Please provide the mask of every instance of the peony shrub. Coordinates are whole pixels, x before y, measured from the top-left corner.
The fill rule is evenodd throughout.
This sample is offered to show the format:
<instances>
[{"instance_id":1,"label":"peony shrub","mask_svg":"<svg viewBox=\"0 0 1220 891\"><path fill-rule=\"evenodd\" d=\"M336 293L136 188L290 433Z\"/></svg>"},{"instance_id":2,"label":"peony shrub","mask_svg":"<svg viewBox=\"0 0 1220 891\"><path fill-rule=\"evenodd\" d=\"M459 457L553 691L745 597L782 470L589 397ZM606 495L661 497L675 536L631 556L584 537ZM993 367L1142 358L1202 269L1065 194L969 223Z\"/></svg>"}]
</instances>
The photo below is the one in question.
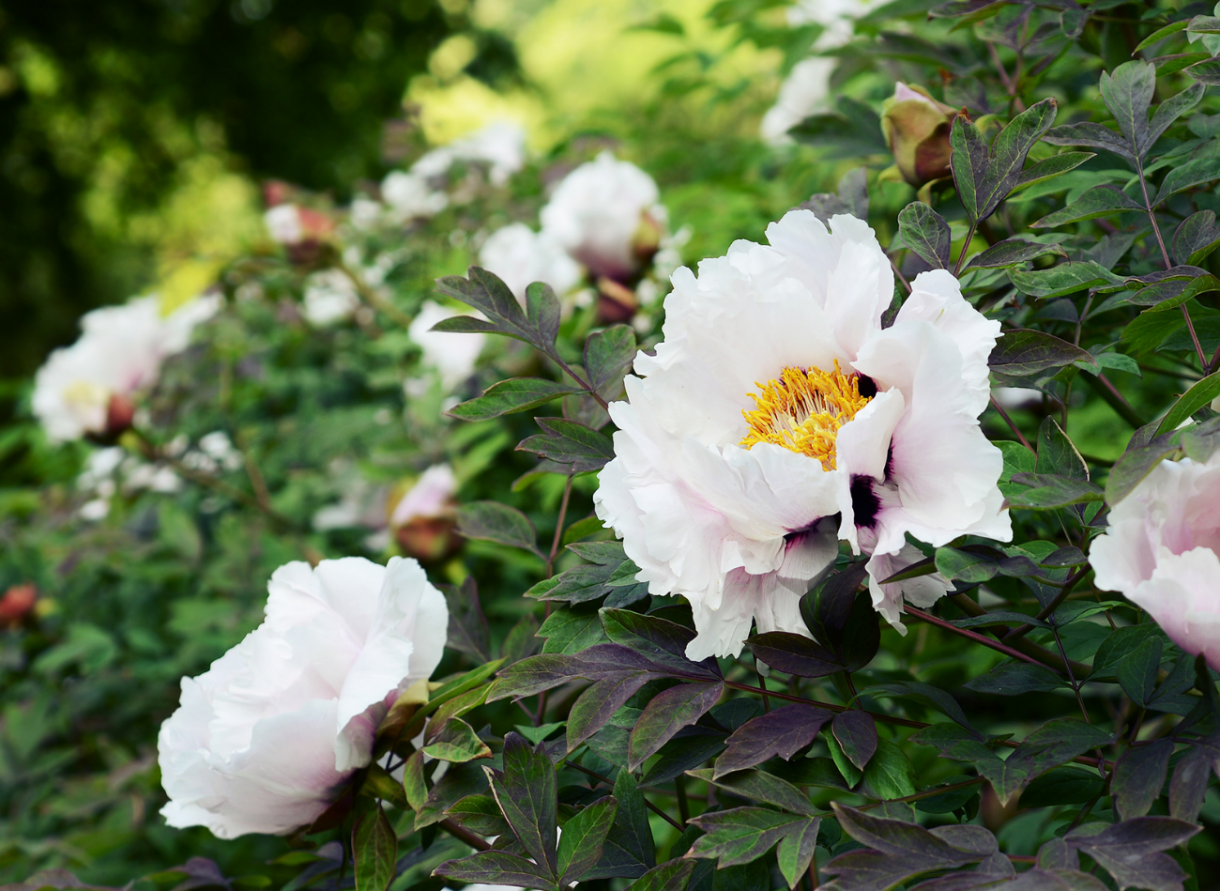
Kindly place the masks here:
<instances>
[{"instance_id":1,"label":"peony shrub","mask_svg":"<svg viewBox=\"0 0 1220 891\"><path fill-rule=\"evenodd\" d=\"M34 383L22 443L37 479L12 498L0 578L6 700L0 726L6 833L0 867L23 887L170 887L627 889L1200 889L1220 879L1220 562L1215 499L1220 462L1220 353L1216 18L1192 7L999 3L800 4L778 17L761 3L717 4L711 19L733 41L783 48L791 77L771 115L754 91L711 76L700 87L763 129L726 151L711 122L657 118L612 149L594 138L531 157L519 130L502 124L424 151L343 205L279 185L268 189L267 243L226 266L215 288L167 318L144 300L88 318L78 346L52 356ZM655 73L667 98L691 91L681 59Z\"/></svg>"}]
</instances>

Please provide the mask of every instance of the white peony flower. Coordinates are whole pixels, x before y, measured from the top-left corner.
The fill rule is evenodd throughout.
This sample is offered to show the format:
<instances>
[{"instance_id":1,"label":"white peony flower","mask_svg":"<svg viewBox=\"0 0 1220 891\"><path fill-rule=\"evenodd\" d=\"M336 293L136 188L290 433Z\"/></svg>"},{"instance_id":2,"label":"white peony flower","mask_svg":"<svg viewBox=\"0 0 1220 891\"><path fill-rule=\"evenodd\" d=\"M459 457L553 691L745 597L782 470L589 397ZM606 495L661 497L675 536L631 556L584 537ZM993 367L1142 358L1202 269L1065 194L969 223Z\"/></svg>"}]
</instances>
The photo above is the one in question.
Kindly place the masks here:
<instances>
[{"instance_id":1,"label":"white peony flower","mask_svg":"<svg viewBox=\"0 0 1220 891\"><path fill-rule=\"evenodd\" d=\"M269 208L264 214L264 222L271 238L279 244L293 245L302 241L305 236L304 226L296 204L286 203Z\"/></svg>"},{"instance_id":2,"label":"white peony flower","mask_svg":"<svg viewBox=\"0 0 1220 891\"><path fill-rule=\"evenodd\" d=\"M134 299L125 304L93 310L81 318L82 336L72 346L54 350L36 374L32 408L52 441L64 441L130 424L134 393L154 383L164 359L186 348L194 327L217 312L223 298L210 293L199 297L163 317L157 296Z\"/></svg>"},{"instance_id":3,"label":"white peony flower","mask_svg":"<svg viewBox=\"0 0 1220 891\"><path fill-rule=\"evenodd\" d=\"M479 252L479 261L482 266L502 279L520 301L524 301L526 287L533 282L543 282L550 285L559 296L565 294L577 285L582 277L582 270L563 248L545 233L536 233L525 223L514 223L500 229L487 238Z\"/></svg>"},{"instance_id":4,"label":"white peony flower","mask_svg":"<svg viewBox=\"0 0 1220 891\"><path fill-rule=\"evenodd\" d=\"M408 335L422 350L424 363L436 370L440 377L445 390L451 390L465 381L473 374L478 357L483 348L487 336L477 333L458 333L432 332L431 328L448 318L465 314L430 301L425 301L408 329Z\"/></svg>"},{"instance_id":5,"label":"white peony flower","mask_svg":"<svg viewBox=\"0 0 1220 891\"><path fill-rule=\"evenodd\" d=\"M667 220L666 209L658 204L659 194L656 184L648 174L629 162L616 160L611 152L605 150L596 160L577 167L558 186L541 213L542 231L594 274L619 279L630 277L641 265L636 250L643 233L652 228L651 237L642 239L655 246Z\"/></svg>"},{"instance_id":6,"label":"white peony flower","mask_svg":"<svg viewBox=\"0 0 1220 891\"><path fill-rule=\"evenodd\" d=\"M962 299L957 281L945 271L923 273L889 329L880 325L893 293L892 270L871 229L853 216L835 216L829 230L809 211L793 211L767 229L770 247L738 240L724 256L674 273L661 342L652 356L640 352L625 385L629 401L613 403L615 458L602 470L595 500L598 516L619 534L653 594L681 594L691 602L698 634L687 650L689 658L738 654L751 627L807 634L798 609L799 599L834 562L840 538L869 555L872 577L886 578L892 565L913 560L905 534L939 546L966 532L1007 540L1012 532L997 485L1002 455L982 434L977 419L989 400L988 357L1000 329ZM874 606L898 624L900 590L873 588ZM926 580L909 590L926 604Z\"/></svg>"},{"instance_id":7,"label":"white peony flower","mask_svg":"<svg viewBox=\"0 0 1220 891\"><path fill-rule=\"evenodd\" d=\"M510 176L523 168L526 159L525 132L518 124L506 121L497 121L449 144L428 152L412 165L412 173L429 179L446 175L452 166L456 162L487 164L489 170L489 178L494 185L503 186Z\"/></svg>"},{"instance_id":8,"label":"white peony flower","mask_svg":"<svg viewBox=\"0 0 1220 891\"><path fill-rule=\"evenodd\" d=\"M370 764L376 730L396 698L414 684L428 680L440 661L447 635L448 610L442 594L430 584L417 561L393 558L385 568L358 557L321 562L315 569L300 561L280 567L271 577L265 622L197 678L183 678L181 706L161 727L158 744L163 784L171 800L161 811L171 827L205 826L222 839L254 832L284 834L311 823L332 803L337 790L353 771Z\"/></svg>"},{"instance_id":9,"label":"white peony flower","mask_svg":"<svg viewBox=\"0 0 1220 891\"><path fill-rule=\"evenodd\" d=\"M305 279L302 312L307 321L318 327L328 326L351 317L362 304L355 285L347 274L337 269L327 269L310 275Z\"/></svg>"},{"instance_id":10,"label":"white peony flower","mask_svg":"<svg viewBox=\"0 0 1220 891\"><path fill-rule=\"evenodd\" d=\"M764 116L760 129L763 138L773 143L789 142L788 130L830 103L830 78L839 62L836 58L819 56L803 60L795 65L781 86L775 105ZM820 24L824 29L812 46L815 51L841 47L850 41L853 33L853 21L878 6L881 0L803 0L788 10L788 22L793 27L811 24Z\"/></svg>"},{"instance_id":11,"label":"white peony flower","mask_svg":"<svg viewBox=\"0 0 1220 891\"><path fill-rule=\"evenodd\" d=\"M381 188L382 198L391 210L392 217L399 221L430 217L445 209L448 204L448 197L444 192L433 189L425 177L417 174L396 171L391 173L382 181Z\"/></svg>"},{"instance_id":12,"label":"white peony flower","mask_svg":"<svg viewBox=\"0 0 1220 891\"><path fill-rule=\"evenodd\" d=\"M1109 528L1091 544L1090 558L1098 589L1118 591L1148 613L1177 645L1192 655L1203 654L1211 668L1220 670L1220 451L1201 464L1188 458L1162 462L1109 513Z\"/></svg>"}]
</instances>

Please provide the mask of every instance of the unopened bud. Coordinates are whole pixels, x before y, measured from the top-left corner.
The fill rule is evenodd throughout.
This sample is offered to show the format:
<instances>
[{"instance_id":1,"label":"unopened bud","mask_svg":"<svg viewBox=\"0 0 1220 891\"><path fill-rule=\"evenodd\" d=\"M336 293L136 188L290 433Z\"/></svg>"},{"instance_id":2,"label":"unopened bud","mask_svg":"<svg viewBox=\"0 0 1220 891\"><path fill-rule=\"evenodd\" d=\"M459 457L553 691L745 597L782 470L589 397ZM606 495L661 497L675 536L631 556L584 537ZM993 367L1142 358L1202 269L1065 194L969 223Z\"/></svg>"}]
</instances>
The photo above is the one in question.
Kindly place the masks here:
<instances>
[{"instance_id":1,"label":"unopened bud","mask_svg":"<svg viewBox=\"0 0 1220 891\"><path fill-rule=\"evenodd\" d=\"M13 628L21 624L34 608L37 597L37 590L33 584L28 583L11 586L0 599L0 628Z\"/></svg>"},{"instance_id":2,"label":"unopened bud","mask_svg":"<svg viewBox=\"0 0 1220 891\"><path fill-rule=\"evenodd\" d=\"M897 83L894 96L884 102L881 119L882 129L899 171L906 182L917 188L933 180L950 176L950 133L952 122L958 114L957 110L937 101L923 87Z\"/></svg>"},{"instance_id":3,"label":"unopened bud","mask_svg":"<svg viewBox=\"0 0 1220 891\"><path fill-rule=\"evenodd\" d=\"M633 316L639 307L639 301L633 290L607 277L600 277L597 282L598 292L598 315L605 323L614 324L629 321Z\"/></svg>"}]
</instances>

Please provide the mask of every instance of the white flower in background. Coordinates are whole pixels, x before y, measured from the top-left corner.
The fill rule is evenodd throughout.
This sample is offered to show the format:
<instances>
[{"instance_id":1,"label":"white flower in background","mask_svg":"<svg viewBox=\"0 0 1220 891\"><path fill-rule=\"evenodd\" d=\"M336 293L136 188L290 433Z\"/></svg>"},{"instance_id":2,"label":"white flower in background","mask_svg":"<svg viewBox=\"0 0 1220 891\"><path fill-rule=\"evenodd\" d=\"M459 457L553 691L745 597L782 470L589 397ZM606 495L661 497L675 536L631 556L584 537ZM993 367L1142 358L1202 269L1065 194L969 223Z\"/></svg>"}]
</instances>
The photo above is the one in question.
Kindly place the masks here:
<instances>
[{"instance_id":1,"label":"white flower in background","mask_svg":"<svg viewBox=\"0 0 1220 891\"><path fill-rule=\"evenodd\" d=\"M775 105L764 116L760 130L764 139L774 143L789 141L787 133L795 125L830 103L830 79L838 63L837 58L813 57L796 64L781 86ZM824 29L813 45L814 51L838 48L851 41L854 20L880 4L881 0L802 0L788 10L789 26L796 27L809 24L821 24Z\"/></svg>"},{"instance_id":2,"label":"white flower in background","mask_svg":"<svg viewBox=\"0 0 1220 891\"><path fill-rule=\"evenodd\" d=\"M434 189L425 177L418 174L396 171L391 173L382 181L381 188L382 198L391 211L391 216L398 221L405 221L433 216L446 208L449 200L445 192Z\"/></svg>"},{"instance_id":3,"label":"white flower in background","mask_svg":"<svg viewBox=\"0 0 1220 891\"><path fill-rule=\"evenodd\" d=\"M655 248L664 232L667 220L665 208L658 203L659 191L653 178L630 162L616 160L611 152L605 151L595 160L577 167L558 186L541 213L542 233L557 243L596 276L624 279L639 271L641 249Z\"/></svg>"},{"instance_id":4,"label":"white flower in background","mask_svg":"<svg viewBox=\"0 0 1220 891\"><path fill-rule=\"evenodd\" d=\"M429 151L411 166L412 173L429 179L444 176L455 163L480 163L488 166L490 180L494 185L503 186L511 175L517 172L524 166L526 158L526 135L524 129L517 124L506 121L498 121L442 147Z\"/></svg>"},{"instance_id":5,"label":"white flower in background","mask_svg":"<svg viewBox=\"0 0 1220 891\"><path fill-rule=\"evenodd\" d=\"M199 438L197 450L185 451L181 458L182 464L191 469L210 474L216 474L222 471L232 471L243 467L242 455L234 446L228 435L223 431L214 431Z\"/></svg>"},{"instance_id":6,"label":"white flower in background","mask_svg":"<svg viewBox=\"0 0 1220 891\"><path fill-rule=\"evenodd\" d=\"M390 523L393 527L403 526L418 518L429 519L451 515L453 510L453 499L458 487L457 481L452 469L448 464L430 466L400 499L391 512Z\"/></svg>"},{"instance_id":7,"label":"white flower in background","mask_svg":"<svg viewBox=\"0 0 1220 891\"><path fill-rule=\"evenodd\" d=\"M1120 592L1154 619L1174 643L1192 655L1203 654L1210 667L1220 671L1220 451L1201 464L1188 458L1162 462L1109 512L1109 528L1091 544L1090 558L1098 589Z\"/></svg>"},{"instance_id":8,"label":"white flower in background","mask_svg":"<svg viewBox=\"0 0 1220 891\"><path fill-rule=\"evenodd\" d=\"M921 274L891 328L880 326L894 289L891 267L867 224L849 215L832 218L830 232L810 211L793 211L767 229L770 247L738 240L724 257L701 261L698 276L684 268L675 273L662 334L653 356L640 352L625 385L629 401L613 403L615 458L602 470L595 502L598 516L618 533L653 594L681 594L691 602L698 635L686 651L691 658L739 654L753 621L761 632L777 630L807 634L798 609L800 596L833 564L841 538L870 559L874 605L893 623L899 622L901 586L877 584L894 566L922 558L905 541L906 532L937 547L966 532L1007 540L1012 530L997 485L1002 455L982 434L977 419L989 400L988 357L1000 329L962 299L957 281L943 270ZM904 588L922 604L932 595L926 580Z\"/></svg>"},{"instance_id":9,"label":"white flower in background","mask_svg":"<svg viewBox=\"0 0 1220 891\"><path fill-rule=\"evenodd\" d=\"M486 336L479 333L451 333L430 331L434 326L444 320L464 313L440 305L432 301L425 301L408 329L409 338L421 348L424 364L436 370L446 391L451 391L473 375L478 357L485 343Z\"/></svg>"},{"instance_id":10,"label":"white flower in background","mask_svg":"<svg viewBox=\"0 0 1220 891\"><path fill-rule=\"evenodd\" d=\"M302 312L307 321L316 326L325 327L349 318L359 309L361 302L355 285L347 274L337 269L327 269L310 275L305 279Z\"/></svg>"},{"instance_id":11,"label":"white flower in background","mask_svg":"<svg viewBox=\"0 0 1220 891\"><path fill-rule=\"evenodd\" d=\"M365 197L357 197L352 202L349 209L349 219L353 227L359 230L366 230L372 228L381 217L382 207L380 203Z\"/></svg>"},{"instance_id":12,"label":"white flower in background","mask_svg":"<svg viewBox=\"0 0 1220 891\"><path fill-rule=\"evenodd\" d=\"M558 295L564 295L579 283L583 274L579 264L568 255L563 248L545 233L536 233L525 223L514 223L500 229L488 237L479 251L479 263L486 269L501 278L519 300L523 302L527 286L534 282L544 282L552 287Z\"/></svg>"},{"instance_id":13,"label":"white flower in background","mask_svg":"<svg viewBox=\"0 0 1220 891\"><path fill-rule=\"evenodd\" d=\"M81 318L82 335L72 346L54 350L36 374L32 408L52 441L64 441L124 427L130 423L135 393L155 382L163 360L188 346L194 326L214 315L223 300L219 295L206 293L164 317L157 296L134 299L125 304L93 310Z\"/></svg>"},{"instance_id":14,"label":"white flower in background","mask_svg":"<svg viewBox=\"0 0 1220 891\"><path fill-rule=\"evenodd\" d=\"M1043 405L1043 392L1032 388L1010 387L994 387L991 394L1000 407L1008 411L1034 407Z\"/></svg>"},{"instance_id":15,"label":"white flower in background","mask_svg":"<svg viewBox=\"0 0 1220 891\"><path fill-rule=\"evenodd\" d=\"M271 238L279 244L290 245L297 244L303 240L305 236L304 226L297 205L286 203L269 208L264 214L264 223Z\"/></svg>"},{"instance_id":16,"label":"white flower in background","mask_svg":"<svg viewBox=\"0 0 1220 891\"><path fill-rule=\"evenodd\" d=\"M250 833L284 834L312 822L332 803L337 790L353 771L370 764L376 730L394 701L411 686L428 679L439 663L447 637L448 610L442 594L430 584L417 561L393 558L385 568L358 557L321 562L314 570L301 561L281 566L271 577L265 621L197 678L183 678L181 706L161 727L158 743L162 781L171 801L161 810L171 827L205 826L222 839Z\"/></svg>"}]
</instances>

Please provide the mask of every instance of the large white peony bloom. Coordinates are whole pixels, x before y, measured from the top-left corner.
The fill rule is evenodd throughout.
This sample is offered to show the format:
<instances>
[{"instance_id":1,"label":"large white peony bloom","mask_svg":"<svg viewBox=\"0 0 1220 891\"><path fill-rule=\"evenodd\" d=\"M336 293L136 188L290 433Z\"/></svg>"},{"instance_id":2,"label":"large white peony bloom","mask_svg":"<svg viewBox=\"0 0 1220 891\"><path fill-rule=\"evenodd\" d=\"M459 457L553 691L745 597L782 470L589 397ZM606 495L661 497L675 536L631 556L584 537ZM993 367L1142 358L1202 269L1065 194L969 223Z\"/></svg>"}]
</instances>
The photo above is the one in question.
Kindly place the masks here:
<instances>
[{"instance_id":1,"label":"large white peony bloom","mask_svg":"<svg viewBox=\"0 0 1220 891\"><path fill-rule=\"evenodd\" d=\"M430 329L442 321L463 314L459 311L442 306L432 301L425 301L408 329L409 338L420 346L425 364L436 370L446 391L452 390L473 375L478 357L485 343L486 336L479 333L459 333L435 332Z\"/></svg>"},{"instance_id":2,"label":"large white peony bloom","mask_svg":"<svg viewBox=\"0 0 1220 891\"><path fill-rule=\"evenodd\" d=\"M217 293L199 296L168 315L162 314L158 297L152 296L134 299L125 304L93 310L81 318L82 335L72 346L54 350L37 373L31 407L53 442L79 438L87 434L101 434L130 422L134 393L155 382L163 360L187 347L194 327L214 315L223 300Z\"/></svg>"},{"instance_id":3,"label":"large white peony bloom","mask_svg":"<svg viewBox=\"0 0 1220 891\"><path fill-rule=\"evenodd\" d=\"M551 286L559 296L565 294L578 284L582 276L581 267L546 233L536 233L525 223L514 223L500 229L489 236L480 249L479 261L482 266L502 279L519 301L524 301L527 286L534 282L543 282Z\"/></svg>"},{"instance_id":4,"label":"large white peony bloom","mask_svg":"<svg viewBox=\"0 0 1220 891\"><path fill-rule=\"evenodd\" d=\"M1091 544L1090 560L1098 588L1119 592L1148 613L1180 648L1193 655L1203 654L1211 668L1220 670L1220 453L1213 454L1204 464L1189 459L1162 462L1109 513L1109 528Z\"/></svg>"},{"instance_id":5,"label":"large white peony bloom","mask_svg":"<svg viewBox=\"0 0 1220 891\"><path fill-rule=\"evenodd\" d=\"M921 556L905 539L906 532L937 547L966 532L1007 540L1012 532L997 484L1003 457L983 436L977 420L989 399L987 358L1000 328L963 300L956 280L943 270L921 274L891 328L880 324L893 292L892 269L868 225L852 216L833 217L830 232L810 211L793 211L767 229L770 247L738 240L724 257L701 261L698 274L679 268L666 304L664 339L652 356L640 352L626 384L628 401L613 404L615 458L603 469L595 499L598 516L618 533L653 594L679 594L691 601L698 635L688 648L690 658L738 654L751 628L806 633L797 604L812 582L832 566L842 538L870 558L874 606L897 625L903 592L924 604L945 592L944 585L924 578L904 587L876 583Z\"/></svg>"},{"instance_id":6,"label":"large white peony bloom","mask_svg":"<svg viewBox=\"0 0 1220 891\"><path fill-rule=\"evenodd\" d=\"M447 637L448 610L442 594L430 584L417 561L394 558L385 568L358 557L321 562L314 570L301 561L282 566L271 577L265 622L197 678L183 678L181 706L161 727L158 743L162 781L171 801L161 810L171 827L205 826L222 839L255 832L282 834L311 823L332 803L336 790L354 770L370 764L376 730L396 698L414 684L428 679L439 663Z\"/></svg>"},{"instance_id":7,"label":"large white peony bloom","mask_svg":"<svg viewBox=\"0 0 1220 891\"><path fill-rule=\"evenodd\" d=\"M639 270L641 263L636 249L644 246L655 247L667 221L666 209L658 204L659 194L656 184L648 174L629 162L616 160L612 153L604 151L595 160L577 167L559 185L541 212L542 232L596 274L622 280Z\"/></svg>"}]
</instances>

